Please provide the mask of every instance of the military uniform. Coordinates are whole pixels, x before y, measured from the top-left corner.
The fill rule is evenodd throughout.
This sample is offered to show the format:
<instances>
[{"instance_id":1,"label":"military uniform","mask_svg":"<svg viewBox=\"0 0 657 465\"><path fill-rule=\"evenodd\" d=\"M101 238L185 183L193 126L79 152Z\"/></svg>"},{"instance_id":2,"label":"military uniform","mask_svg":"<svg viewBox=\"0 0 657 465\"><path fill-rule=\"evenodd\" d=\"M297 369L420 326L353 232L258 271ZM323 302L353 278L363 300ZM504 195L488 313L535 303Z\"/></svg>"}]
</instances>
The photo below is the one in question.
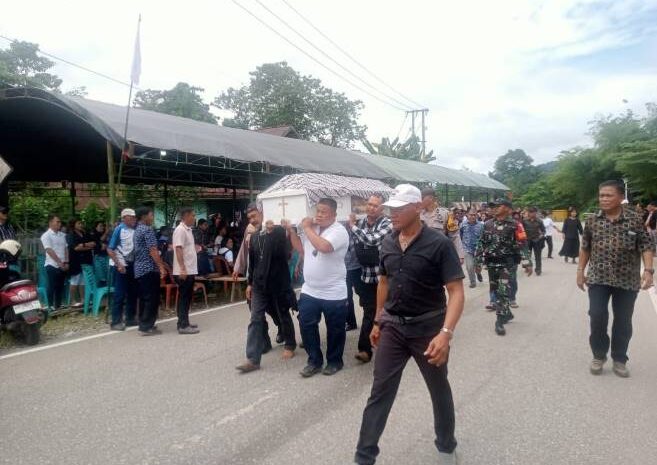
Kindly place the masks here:
<instances>
[{"instance_id":1,"label":"military uniform","mask_svg":"<svg viewBox=\"0 0 657 465\"><path fill-rule=\"evenodd\" d=\"M475 262L477 267L487 266L488 270L491 291L496 293L497 299L495 306L497 318L496 331L503 334L503 325L513 318L509 305L510 284L512 276L518 263L522 263L523 268L532 268L532 263L526 245L526 241L518 233L518 223L510 216L503 220L491 219L486 222L475 253Z\"/></svg>"}]
</instances>

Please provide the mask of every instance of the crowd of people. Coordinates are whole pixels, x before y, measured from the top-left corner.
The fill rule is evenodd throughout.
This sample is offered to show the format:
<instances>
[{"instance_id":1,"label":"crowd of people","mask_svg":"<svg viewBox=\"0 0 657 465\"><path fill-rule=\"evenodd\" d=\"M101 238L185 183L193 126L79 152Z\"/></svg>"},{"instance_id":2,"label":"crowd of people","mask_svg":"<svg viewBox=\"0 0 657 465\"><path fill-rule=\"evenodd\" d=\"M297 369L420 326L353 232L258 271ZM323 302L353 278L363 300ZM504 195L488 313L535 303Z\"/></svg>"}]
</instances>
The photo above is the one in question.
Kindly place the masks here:
<instances>
[{"instance_id":1,"label":"crowd of people","mask_svg":"<svg viewBox=\"0 0 657 465\"><path fill-rule=\"evenodd\" d=\"M364 412L355 459L361 465L375 464L379 443L408 359L414 358L431 393L435 422L436 444L443 463L455 463L454 406L446 369L450 344L465 304L464 282L466 275L471 289L484 282L483 270L487 268L490 299L488 309L495 311L494 332L503 337L517 307L518 271L521 267L527 275L542 276L543 251L547 246L547 259L554 259L555 234L563 234L563 245L558 255L577 265L577 285L589 293L591 373L601 374L610 348L614 373L621 377L629 377L627 351L632 332L632 314L638 290L652 287L657 203L651 203L645 211L624 203L624 186L613 180L599 185L599 212L588 216L583 226L576 208L571 208L560 230L549 212L531 208L515 211L510 200L503 198L466 210L443 208L433 188L421 191L412 185L399 185L389 198L376 194L367 199L366 213L361 219L352 214L345 223L338 221L336 201L327 197L318 201L314 218L305 218L296 225L284 220L278 225L265 219L257 204L249 205L243 239L220 221L197 220L191 207L180 210L180 222L173 231L161 230L159 239L153 228L153 211L146 207L122 210L120 223L111 234L96 224L92 235L86 235L79 221L71 221L68 237L61 232L59 217L50 217L48 231L42 236L49 279L49 299L54 308L61 304L61 292L57 290L68 271L72 288L79 285L74 273L95 254L107 253L112 262L115 289L111 328L119 331L136 324L142 336L158 334L156 326L161 281L169 274L179 287L178 333L196 334L200 329L188 320L195 277L212 272L217 263L227 262L234 279L246 275L249 316L244 361L235 368L244 374L261 370L262 356L273 349L266 314L276 326L275 342L284 345L282 359L292 359L300 345L306 352L308 362L299 374L306 379L321 373L330 377L343 369L346 333L360 328L355 359L364 364L374 361L374 381ZM323 317L326 327L326 353L322 349L319 325ZM614 317L610 338L607 328L610 298ZM291 312L298 311L300 339L299 343ZM292 285L297 278L303 283L298 299ZM354 295L362 308L362 319L357 322Z\"/></svg>"},{"instance_id":2,"label":"crowd of people","mask_svg":"<svg viewBox=\"0 0 657 465\"><path fill-rule=\"evenodd\" d=\"M40 238L45 253L48 311L52 314L63 307L67 280L69 284L68 294L71 308L81 307L85 298L85 280L82 266L93 266L95 260L106 258L109 269L106 279L114 288L111 305L111 329L121 331L130 326L139 326L139 334L150 335L158 333L155 323L159 309L161 284L169 283L178 285L178 329L180 334L196 334L199 328L189 322L188 317L195 277L214 272L218 264L223 274L231 274L234 263L234 248L242 234L238 220L227 225L218 214L213 217L211 226L205 218L196 221L195 212L189 208L182 209L175 228L162 227L157 234L153 228L154 218L153 210L147 206L136 209L126 208L121 213L121 221L111 229L103 222L95 222L89 231L79 218L72 218L65 227L57 215L48 215L48 228ZM0 233L15 234L2 224L3 211L0 211Z\"/></svg>"}]
</instances>

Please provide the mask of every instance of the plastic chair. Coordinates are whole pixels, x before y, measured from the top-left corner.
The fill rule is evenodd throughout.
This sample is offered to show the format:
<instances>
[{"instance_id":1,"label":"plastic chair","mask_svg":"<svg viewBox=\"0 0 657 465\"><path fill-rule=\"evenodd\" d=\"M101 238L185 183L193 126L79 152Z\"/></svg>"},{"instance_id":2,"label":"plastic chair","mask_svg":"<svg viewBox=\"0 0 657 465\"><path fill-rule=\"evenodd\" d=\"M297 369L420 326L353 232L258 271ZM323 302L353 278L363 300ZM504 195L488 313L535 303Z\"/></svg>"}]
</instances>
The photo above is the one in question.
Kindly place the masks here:
<instances>
[{"instance_id":1,"label":"plastic chair","mask_svg":"<svg viewBox=\"0 0 657 465\"><path fill-rule=\"evenodd\" d=\"M85 285L84 307L83 311L85 315L88 314L89 308L89 304L92 303L93 316L98 316L103 297L109 296L110 290L109 286L99 287L94 270L94 267L90 265L82 265L82 269L84 277Z\"/></svg>"},{"instance_id":2,"label":"plastic chair","mask_svg":"<svg viewBox=\"0 0 657 465\"><path fill-rule=\"evenodd\" d=\"M206 308L210 308L209 307L207 292L206 287L204 283L199 281L196 281L193 286L191 300L190 304L193 303L195 293L200 290L202 292L204 299ZM177 291L176 295L175 304L177 309L178 304L179 294Z\"/></svg>"},{"instance_id":3,"label":"plastic chair","mask_svg":"<svg viewBox=\"0 0 657 465\"><path fill-rule=\"evenodd\" d=\"M36 259L37 261L37 268L38 272L37 277L37 292L40 301L44 307L48 307L49 304L47 296L48 278L45 266L45 255L37 255ZM62 300L67 306L70 306L70 281L67 275L64 286L64 290Z\"/></svg>"},{"instance_id":4,"label":"plastic chair","mask_svg":"<svg viewBox=\"0 0 657 465\"><path fill-rule=\"evenodd\" d=\"M94 271L96 276L97 282L102 283L109 283L109 256L94 256Z\"/></svg>"},{"instance_id":5,"label":"plastic chair","mask_svg":"<svg viewBox=\"0 0 657 465\"><path fill-rule=\"evenodd\" d=\"M175 290L175 296L174 300L177 307L178 297L178 285L175 283L166 281L166 278L162 278L160 284L160 288L165 290L165 309L170 309L170 304L172 300L172 294Z\"/></svg>"}]
</instances>

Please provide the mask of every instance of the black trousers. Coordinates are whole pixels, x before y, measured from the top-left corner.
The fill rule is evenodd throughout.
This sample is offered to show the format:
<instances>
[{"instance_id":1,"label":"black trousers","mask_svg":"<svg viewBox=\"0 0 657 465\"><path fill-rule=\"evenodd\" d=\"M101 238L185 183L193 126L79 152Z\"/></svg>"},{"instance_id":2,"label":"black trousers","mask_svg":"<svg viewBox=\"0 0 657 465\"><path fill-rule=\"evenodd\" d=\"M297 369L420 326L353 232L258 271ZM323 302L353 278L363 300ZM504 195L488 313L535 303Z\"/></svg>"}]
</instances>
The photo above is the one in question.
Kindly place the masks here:
<instances>
[{"instance_id":1,"label":"black trousers","mask_svg":"<svg viewBox=\"0 0 657 465\"><path fill-rule=\"evenodd\" d=\"M159 305L160 301L160 274L157 272L151 272L137 278L139 293L139 307L140 311L139 318L139 331L145 331L150 330L154 326L158 316Z\"/></svg>"},{"instance_id":2,"label":"black trousers","mask_svg":"<svg viewBox=\"0 0 657 465\"><path fill-rule=\"evenodd\" d=\"M351 270L347 270L347 281L348 297L347 320L347 325L353 328L357 327L357 322L355 314L354 299L354 292L360 296L360 290L362 269L358 268Z\"/></svg>"},{"instance_id":3,"label":"black trousers","mask_svg":"<svg viewBox=\"0 0 657 465\"><path fill-rule=\"evenodd\" d=\"M548 258L552 258L553 252L553 237L551 236L545 236L545 240L548 248Z\"/></svg>"},{"instance_id":4,"label":"black trousers","mask_svg":"<svg viewBox=\"0 0 657 465\"><path fill-rule=\"evenodd\" d=\"M189 312L192 301L193 289L195 281L195 276L187 276L183 279L176 275L175 280L178 285L178 296L177 315L178 319L177 326L179 329L189 327Z\"/></svg>"},{"instance_id":5,"label":"black trousers","mask_svg":"<svg viewBox=\"0 0 657 465\"><path fill-rule=\"evenodd\" d=\"M365 283L361 281L360 286L361 290L360 297L360 302L363 309L363 317L358 344L358 348L359 352L366 352L371 358L372 354L372 348L370 340L370 334L373 328L374 321L376 310L376 305L377 283Z\"/></svg>"},{"instance_id":6,"label":"black trousers","mask_svg":"<svg viewBox=\"0 0 657 465\"><path fill-rule=\"evenodd\" d=\"M64 271L58 268L49 265L45 267L48 279L47 293L48 305L54 309L59 309L61 306L65 288L66 275Z\"/></svg>"},{"instance_id":7,"label":"black trousers","mask_svg":"<svg viewBox=\"0 0 657 465\"><path fill-rule=\"evenodd\" d=\"M533 252L534 260L534 265L535 271L540 273L542 269L542 250L544 247L544 239L538 240L532 240L528 242L529 250L531 255Z\"/></svg>"},{"instance_id":8,"label":"black trousers","mask_svg":"<svg viewBox=\"0 0 657 465\"><path fill-rule=\"evenodd\" d=\"M451 389L447 376L448 372L446 364L439 367L429 364L424 352L435 335L416 337L410 337L401 325L384 321L380 326L381 334L374 363L374 379L370 397L364 410L355 460L360 465L373 465L379 453L378 443L384 429L398 390L404 368L410 357L414 358L428 387L432 401L434 417L434 426L436 437L435 443L439 451L450 453L456 448L457 443L454 436L455 422L454 406Z\"/></svg>"},{"instance_id":9,"label":"black trousers","mask_svg":"<svg viewBox=\"0 0 657 465\"><path fill-rule=\"evenodd\" d=\"M610 286L591 284L588 289L590 306L589 310L591 334L589 339L594 359L605 359L611 345L611 356L614 361L626 363L628 359L627 351L632 334L632 319L635 301L639 292ZM608 334L608 327L609 313L608 306L610 297L614 316L611 333L611 340Z\"/></svg>"}]
</instances>

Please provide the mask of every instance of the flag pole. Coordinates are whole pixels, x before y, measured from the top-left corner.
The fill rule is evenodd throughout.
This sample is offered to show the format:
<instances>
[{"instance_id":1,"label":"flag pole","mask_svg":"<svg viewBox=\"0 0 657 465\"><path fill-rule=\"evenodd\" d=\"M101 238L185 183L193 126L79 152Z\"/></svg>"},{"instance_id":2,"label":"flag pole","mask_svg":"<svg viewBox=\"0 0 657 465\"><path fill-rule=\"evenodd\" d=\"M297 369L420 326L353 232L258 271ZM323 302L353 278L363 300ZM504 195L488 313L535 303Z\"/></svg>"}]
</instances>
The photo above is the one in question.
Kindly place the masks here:
<instances>
[{"instance_id":1,"label":"flag pole","mask_svg":"<svg viewBox=\"0 0 657 465\"><path fill-rule=\"evenodd\" d=\"M118 173L117 186L117 190L120 189L123 168L124 164L124 160L129 156L129 144L127 138L127 134L129 122L129 118L132 98L133 86L132 81L130 85L129 95L126 113L125 123L123 136L124 140L121 156Z\"/></svg>"},{"instance_id":2,"label":"flag pole","mask_svg":"<svg viewBox=\"0 0 657 465\"><path fill-rule=\"evenodd\" d=\"M141 13L138 19L137 36L136 34L135 44L131 74L128 103L127 105L126 114L123 137L124 140L118 172L117 184L116 188L118 194L121 186L122 172L125 161L129 156L129 144L127 136L134 84L138 84L141 71L140 33Z\"/></svg>"}]
</instances>

